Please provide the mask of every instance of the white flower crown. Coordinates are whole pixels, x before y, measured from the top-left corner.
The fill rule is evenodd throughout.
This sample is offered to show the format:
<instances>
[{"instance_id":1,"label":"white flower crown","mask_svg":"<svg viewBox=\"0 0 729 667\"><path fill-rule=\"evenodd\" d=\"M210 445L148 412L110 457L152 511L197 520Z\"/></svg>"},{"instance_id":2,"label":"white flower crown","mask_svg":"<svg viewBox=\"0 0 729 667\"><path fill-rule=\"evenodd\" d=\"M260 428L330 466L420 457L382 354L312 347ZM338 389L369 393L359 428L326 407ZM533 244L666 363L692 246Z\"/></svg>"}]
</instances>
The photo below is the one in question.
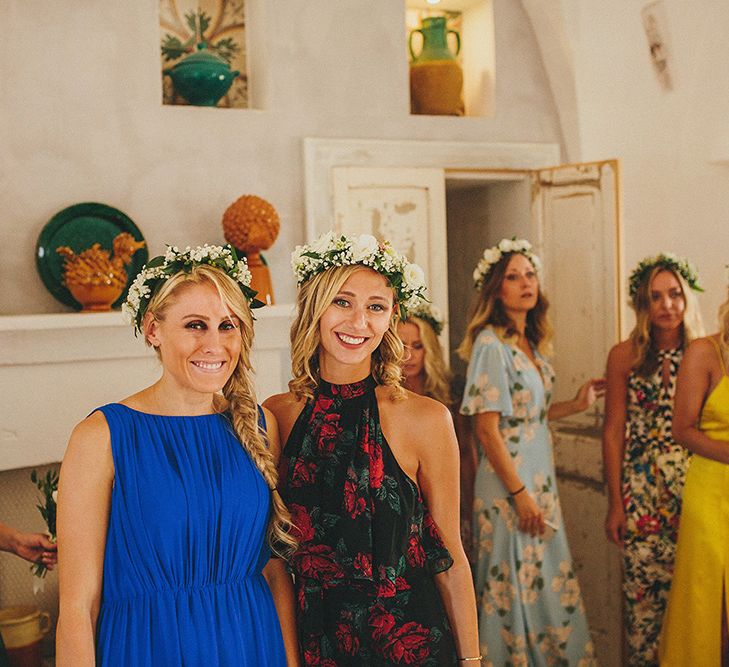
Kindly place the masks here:
<instances>
[{"instance_id":1,"label":"white flower crown","mask_svg":"<svg viewBox=\"0 0 729 667\"><path fill-rule=\"evenodd\" d=\"M696 269L687 259L681 258L670 252L664 252L652 257L647 257L642 260L633 271L629 278L629 295L631 299L634 299L639 289L641 284L649 275L654 268L661 267L677 273L681 275L692 290L699 292L704 292L703 288L698 284L698 273Z\"/></svg>"},{"instance_id":2,"label":"white flower crown","mask_svg":"<svg viewBox=\"0 0 729 667\"><path fill-rule=\"evenodd\" d=\"M408 312L408 317L415 317L428 323L432 328L437 336L441 334L445 323L445 319L440 309L436 306L430 303L423 301L419 306Z\"/></svg>"},{"instance_id":3,"label":"white flower crown","mask_svg":"<svg viewBox=\"0 0 729 667\"><path fill-rule=\"evenodd\" d=\"M337 235L332 231L327 231L310 244L296 247L291 256L292 268L299 287L315 275L333 267L361 265L371 268L387 278L395 292L400 309L400 314L403 319L425 299L426 284L423 271L418 265L409 262L405 256L397 252L388 241L378 242L374 236L366 234L355 237Z\"/></svg>"},{"instance_id":4,"label":"white flower crown","mask_svg":"<svg viewBox=\"0 0 729 667\"><path fill-rule=\"evenodd\" d=\"M542 273L542 263L538 256L532 252L532 247L528 240L514 238L508 239L503 239L496 245L484 250L483 254L473 273L473 278L475 286L478 290L482 286L488 273L493 266L501 260L504 254L518 253L524 255L532 264L538 275Z\"/></svg>"},{"instance_id":5,"label":"white flower crown","mask_svg":"<svg viewBox=\"0 0 729 667\"><path fill-rule=\"evenodd\" d=\"M207 265L220 269L237 282L252 308L265 305L255 299L256 292L250 288L252 276L245 258L239 259L232 245L220 246L205 245L193 248L187 247L181 251L176 246L168 246L165 254L153 258L143 267L130 286L125 302L122 306L122 310L137 331L141 333L143 316L153 296L168 279L180 272L189 273L196 266Z\"/></svg>"}]
</instances>

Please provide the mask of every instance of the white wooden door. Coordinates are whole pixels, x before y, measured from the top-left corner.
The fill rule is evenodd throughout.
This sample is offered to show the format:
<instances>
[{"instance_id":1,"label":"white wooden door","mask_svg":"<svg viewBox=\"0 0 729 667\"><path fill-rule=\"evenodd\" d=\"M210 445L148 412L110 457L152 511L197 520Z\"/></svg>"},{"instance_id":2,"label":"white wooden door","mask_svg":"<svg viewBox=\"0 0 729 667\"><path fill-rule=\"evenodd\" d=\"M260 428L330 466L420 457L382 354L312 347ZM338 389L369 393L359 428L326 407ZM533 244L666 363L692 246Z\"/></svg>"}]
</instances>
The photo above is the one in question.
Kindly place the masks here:
<instances>
[{"instance_id":1,"label":"white wooden door","mask_svg":"<svg viewBox=\"0 0 729 667\"><path fill-rule=\"evenodd\" d=\"M571 399L579 386L590 377L599 377L603 374L609 348L619 340L624 299L622 288L621 247L618 164L614 159L600 162L566 165L533 172L532 207L533 239L545 266L545 290L550 302L551 321L555 331L554 345L557 382L555 389L555 400ZM594 414L588 420L595 421Z\"/></svg>"},{"instance_id":2,"label":"white wooden door","mask_svg":"<svg viewBox=\"0 0 729 667\"><path fill-rule=\"evenodd\" d=\"M444 170L431 168L392 168L334 167L332 171L334 230L349 234L369 233L380 239L388 239L397 250L422 267L427 277L430 299L444 314L448 312L445 182ZM441 340L447 350L448 344L448 329L446 323Z\"/></svg>"}]
</instances>

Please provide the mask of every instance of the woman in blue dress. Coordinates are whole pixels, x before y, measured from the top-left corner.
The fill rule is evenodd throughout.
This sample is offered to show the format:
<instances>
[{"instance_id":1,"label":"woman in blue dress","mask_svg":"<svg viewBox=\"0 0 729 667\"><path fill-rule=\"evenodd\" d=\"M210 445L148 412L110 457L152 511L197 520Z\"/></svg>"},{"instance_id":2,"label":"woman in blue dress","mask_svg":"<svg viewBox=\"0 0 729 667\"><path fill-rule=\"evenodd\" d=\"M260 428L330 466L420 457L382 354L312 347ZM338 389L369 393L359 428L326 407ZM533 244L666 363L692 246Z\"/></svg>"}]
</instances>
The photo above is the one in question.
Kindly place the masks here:
<instances>
[{"instance_id":1,"label":"woman in blue dress","mask_svg":"<svg viewBox=\"0 0 729 667\"><path fill-rule=\"evenodd\" d=\"M58 667L106 666L271 666L298 665L291 582L282 559L272 558L270 544L283 556L293 548L288 514L276 491L279 444L275 419L256 405L250 362L253 327L249 270L230 247L205 246L181 251L170 247L165 255L150 261L131 286L125 309L161 361L162 375L156 383L120 401L97 409L74 429L62 464L59 494L60 611L57 638Z\"/></svg>"},{"instance_id":2,"label":"woman in blue dress","mask_svg":"<svg viewBox=\"0 0 729 667\"><path fill-rule=\"evenodd\" d=\"M475 584L478 598L481 651L486 665L571 665L583 667L595 664L594 651L563 525L547 418L560 418L587 409L602 390L603 380L588 380L572 401L550 404L554 373L547 357L551 332L546 316L548 304L539 284L539 261L526 240L505 240L486 250L473 276L480 296L459 352L469 363L461 413L474 416L474 430L483 452L476 477L474 511L474 540L476 548Z\"/></svg>"}]
</instances>

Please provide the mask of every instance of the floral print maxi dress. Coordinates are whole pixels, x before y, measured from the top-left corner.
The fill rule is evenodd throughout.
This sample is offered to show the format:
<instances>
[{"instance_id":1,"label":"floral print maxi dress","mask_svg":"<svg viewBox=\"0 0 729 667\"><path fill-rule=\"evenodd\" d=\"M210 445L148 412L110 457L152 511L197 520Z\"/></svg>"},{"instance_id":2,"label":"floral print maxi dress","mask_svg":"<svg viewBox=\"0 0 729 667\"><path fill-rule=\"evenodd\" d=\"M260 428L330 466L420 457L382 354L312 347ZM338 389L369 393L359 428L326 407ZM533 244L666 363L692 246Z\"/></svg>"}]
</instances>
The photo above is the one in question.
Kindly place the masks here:
<instances>
[{"instance_id":1,"label":"floral print maxi dress","mask_svg":"<svg viewBox=\"0 0 729 667\"><path fill-rule=\"evenodd\" d=\"M626 527L623 546L624 577L623 581L626 621L626 634L629 647L629 664L635 666L658 665L658 639L671 585L681 508L681 498L688 462L688 451L672 440L672 422L673 404L678 368L683 354L681 349L660 350L658 368L650 377L644 377L632 370L628 378L625 447L623 463L623 503L626 515Z\"/></svg>"},{"instance_id":2,"label":"floral print maxi dress","mask_svg":"<svg viewBox=\"0 0 729 667\"><path fill-rule=\"evenodd\" d=\"M360 382L340 386L321 381L314 400L308 401L293 428L282 455L282 494L298 530L299 546L291 561L297 598L297 623L304 664L325 667L347 667L404 665L430 667L458 665L452 633L433 577L453 564L416 484L401 470L380 429L374 379L370 377Z\"/></svg>"},{"instance_id":3,"label":"floral print maxi dress","mask_svg":"<svg viewBox=\"0 0 729 667\"><path fill-rule=\"evenodd\" d=\"M521 479L544 513L545 519L557 525L557 530L545 533L545 537L533 537L519 530L515 507L500 479L482 452L476 479L474 508L475 582L479 608L479 633L484 665L499 667L506 665L542 666L555 665L591 666L596 664L579 585L573 569L558 498L550 434L546 421L554 376L551 364L535 351L538 369L525 353L502 341L490 326L477 336L470 361L461 412L467 415L489 412L500 412L500 430Z\"/></svg>"}]
</instances>

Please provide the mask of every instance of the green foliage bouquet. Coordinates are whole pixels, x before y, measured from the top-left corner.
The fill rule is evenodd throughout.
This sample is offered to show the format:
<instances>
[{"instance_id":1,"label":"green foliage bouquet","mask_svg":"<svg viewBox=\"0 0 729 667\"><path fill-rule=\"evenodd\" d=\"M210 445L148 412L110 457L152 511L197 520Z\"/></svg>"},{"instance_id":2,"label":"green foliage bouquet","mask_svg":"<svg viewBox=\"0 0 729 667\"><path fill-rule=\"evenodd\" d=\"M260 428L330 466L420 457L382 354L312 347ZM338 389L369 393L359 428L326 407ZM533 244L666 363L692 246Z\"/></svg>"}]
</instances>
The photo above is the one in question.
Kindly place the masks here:
<instances>
[{"instance_id":1,"label":"green foliage bouquet","mask_svg":"<svg viewBox=\"0 0 729 667\"><path fill-rule=\"evenodd\" d=\"M55 542L57 537L56 528L57 498L57 493L59 477L57 469L49 469L45 475L40 477L35 469L31 472L30 479L37 487L42 495L41 501L36 505L47 526L47 531L51 541ZM44 579L48 571L46 565L41 562L36 562L31 565L31 572L40 579ZM34 590L42 588L42 584L38 585L34 583Z\"/></svg>"}]
</instances>

